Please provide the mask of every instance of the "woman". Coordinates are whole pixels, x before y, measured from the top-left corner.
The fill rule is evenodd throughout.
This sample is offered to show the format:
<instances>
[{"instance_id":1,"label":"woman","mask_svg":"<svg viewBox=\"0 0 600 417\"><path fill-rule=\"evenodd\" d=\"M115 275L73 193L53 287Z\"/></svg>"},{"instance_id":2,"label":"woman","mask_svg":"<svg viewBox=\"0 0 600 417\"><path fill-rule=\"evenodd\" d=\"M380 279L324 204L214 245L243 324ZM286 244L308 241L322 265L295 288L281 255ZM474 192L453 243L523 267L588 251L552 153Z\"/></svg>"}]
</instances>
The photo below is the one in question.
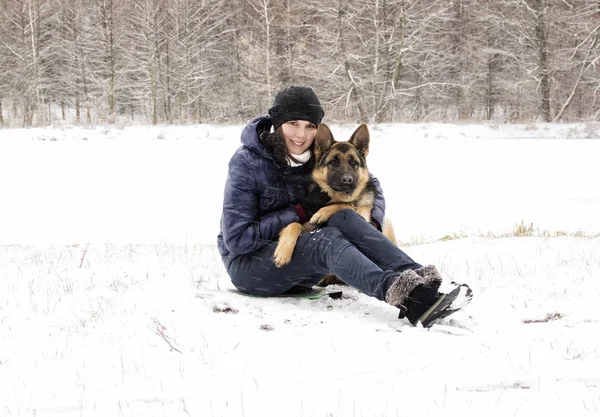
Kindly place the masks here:
<instances>
[{"instance_id":1,"label":"woman","mask_svg":"<svg viewBox=\"0 0 600 417\"><path fill-rule=\"evenodd\" d=\"M372 213L374 221L370 224L352 210L342 210L332 216L327 225L311 233L304 233L299 237L290 263L281 269L275 266L273 258L279 232L291 222L304 222L329 201L329 197L318 189L308 193L314 163L313 144L318 126L325 114L315 92L310 87L292 86L277 93L268 115L258 116L247 124L241 135L242 145L231 158L225 187L223 208L218 245L223 261L234 285L243 293L267 296L299 291L311 287L328 274L334 274L350 285L369 295L400 308L399 318L407 317L414 325L420 320L424 326L437 318L444 317L462 307L450 304L454 298L438 293L442 278L434 266L422 266L414 261L381 233L380 227L384 219L385 201L377 178L372 178L378 192ZM470 291L467 286L462 286L463 292L470 298Z\"/></svg>"}]
</instances>

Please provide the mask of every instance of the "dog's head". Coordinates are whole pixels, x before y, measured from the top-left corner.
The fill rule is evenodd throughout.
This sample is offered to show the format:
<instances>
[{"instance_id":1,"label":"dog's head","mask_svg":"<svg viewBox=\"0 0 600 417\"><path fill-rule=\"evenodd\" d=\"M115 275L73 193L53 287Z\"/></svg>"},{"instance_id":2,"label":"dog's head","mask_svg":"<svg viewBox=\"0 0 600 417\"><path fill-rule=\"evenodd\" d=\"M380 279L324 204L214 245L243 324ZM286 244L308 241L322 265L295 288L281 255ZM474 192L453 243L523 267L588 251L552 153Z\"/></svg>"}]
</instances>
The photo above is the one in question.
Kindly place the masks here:
<instances>
[{"instance_id":1,"label":"dog's head","mask_svg":"<svg viewBox=\"0 0 600 417\"><path fill-rule=\"evenodd\" d=\"M366 124L362 124L357 128L348 141L336 141L327 125L321 122L317 131L314 150L316 162L313 172L313 179L331 198L333 202L350 202L355 201L365 188L369 180L369 174L366 162L366 158L369 148L369 132Z\"/></svg>"}]
</instances>

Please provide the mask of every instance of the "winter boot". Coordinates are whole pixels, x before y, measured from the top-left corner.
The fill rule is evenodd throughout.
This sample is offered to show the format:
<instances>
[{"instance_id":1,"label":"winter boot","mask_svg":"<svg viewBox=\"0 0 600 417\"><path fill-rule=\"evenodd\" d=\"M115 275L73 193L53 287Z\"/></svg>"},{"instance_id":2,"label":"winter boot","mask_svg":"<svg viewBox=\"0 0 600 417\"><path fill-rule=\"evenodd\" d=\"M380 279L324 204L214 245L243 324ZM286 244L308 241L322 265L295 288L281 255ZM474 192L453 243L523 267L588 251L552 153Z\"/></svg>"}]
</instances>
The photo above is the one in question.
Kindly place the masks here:
<instances>
[{"instance_id":1,"label":"winter boot","mask_svg":"<svg viewBox=\"0 0 600 417\"><path fill-rule=\"evenodd\" d=\"M470 302L472 295L470 288L464 284L458 285L448 294L438 293L441 282L441 276L434 266L430 265L414 270L409 270L402 272L386 292L386 301L400 309L399 318L407 318L415 327L420 321L424 328L428 326L434 321L447 316L457 311Z\"/></svg>"},{"instance_id":2,"label":"winter boot","mask_svg":"<svg viewBox=\"0 0 600 417\"><path fill-rule=\"evenodd\" d=\"M436 267L433 265L429 265L413 270L427 282L437 282L437 281L441 282L442 278Z\"/></svg>"},{"instance_id":3,"label":"winter boot","mask_svg":"<svg viewBox=\"0 0 600 417\"><path fill-rule=\"evenodd\" d=\"M439 300L436 305L431 307L431 309L422 315L419 319L425 327L434 320L444 318L466 306L471 300L473 296L472 291L468 285L451 282L453 289L446 294L438 294L444 298ZM441 276L434 265L428 265L415 270L416 273L427 281L434 280L442 280Z\"/></svg>"},{"instance_id":4,"label":"winter boot","mask_svg":"<svg viewBox=\"0 0 600 417\"><path fill-rule=\"evenodd\" d=\"M411 323L416 324L418 320L439 298L438 290L441 283L441 278L432 274L427 274L427 276L421 276L414 270L406 270L399 274L386 293L386 302L400 309L399 318L407 317Z\"/></svg>"},{"instance_id":5,"label":"winter boot","mask_svg":"<svg viewBox=\"0 0 600 417\"><path fill-rule=\"evenodd\" d=\"M441 294L442 296L435 305L434 305L418 319L424 327L426 327L435 320L437 320L448 316L460 310L470 303L473 296L472 290L467 284L450 283L456 287L453 290L446 294Z\"/></svg>"}]
</instances>

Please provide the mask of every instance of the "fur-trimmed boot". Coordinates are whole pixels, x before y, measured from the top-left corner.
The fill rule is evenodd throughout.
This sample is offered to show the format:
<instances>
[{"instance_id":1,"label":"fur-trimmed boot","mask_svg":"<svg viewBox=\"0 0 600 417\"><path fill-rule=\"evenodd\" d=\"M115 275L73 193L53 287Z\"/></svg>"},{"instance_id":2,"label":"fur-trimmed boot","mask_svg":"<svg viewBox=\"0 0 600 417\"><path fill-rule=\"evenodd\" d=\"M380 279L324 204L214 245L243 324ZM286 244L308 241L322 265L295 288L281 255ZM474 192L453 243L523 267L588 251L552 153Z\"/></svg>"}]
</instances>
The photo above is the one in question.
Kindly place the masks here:
<instances>
[{"instance_id":1,"label":"fur-trimmed boot","mask_svg":"<svg viewBox=\"0 0 600 417\"><path fill-rule=\"evenodd\" d=\"M427 265L422 267L415 270L414 271L427 282L441 282L442 278L436 267L433 265Z\"/></svg>"},{"instance_id":2,"label":"fur-trimmed boot","mask_svg":"<svg viewBox=\"0 0 600 417\"><path fill-rule=\"evenodd\" d=\"M399 308L400 309L399 318L407 317L412 324L416 325L420 317L439 299L440 295L438 292L441 282L441 276L430 273L421 275L417 273L417 270L406 270L399 274L397 278L386 292L386 302Z\"/></svg>"},{"instance_id":3,"label":"fur-trimmed boot","mask_svg":"<svg viewBox=\"0 0 600 417\"><path fill-rule=\"evenodd\" d=\"M420 321L425 328L436 320L447 316L457 311L470 302L472 295L470 288L465 284L457 285L450 293L446 294L438 292L442 280L441 276L433 264L418 269L402 271L386 293L386 301L400 309L399 318L407 318L415 327Z\"/></svg>"}]
</instances>

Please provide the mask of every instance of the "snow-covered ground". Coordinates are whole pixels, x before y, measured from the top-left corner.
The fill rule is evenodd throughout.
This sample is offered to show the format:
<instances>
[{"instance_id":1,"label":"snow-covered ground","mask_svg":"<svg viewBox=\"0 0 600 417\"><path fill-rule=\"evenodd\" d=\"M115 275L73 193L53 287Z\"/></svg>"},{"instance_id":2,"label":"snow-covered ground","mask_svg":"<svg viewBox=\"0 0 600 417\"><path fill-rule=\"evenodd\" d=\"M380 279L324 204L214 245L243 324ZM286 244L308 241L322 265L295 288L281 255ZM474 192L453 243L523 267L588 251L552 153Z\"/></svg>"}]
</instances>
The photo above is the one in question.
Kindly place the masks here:
<instances>
[{"instance_id":1,"label":"snow-covered ground","mask_svg":"<svg viewBox=\"0 0 600 417\"><path fill-rule=\"evenodd\" d=\"M550 415L596 416L600 414L600 180L598 126L589 124L520 126L498 125L373 125L369 168L381 181L398 236L406 251L419 262L436 264L446 278L470 283L476 297L465 310L428 330L407 325L394 308L344 287L342 300L258 299L234 294L215 247L228 159L239 144L240 126L208 126L23 129L0 130L0 415L5 416L442 416L517 416ZM331 126L337 139L345 139L356 126ZM513 233L519 225L533 230L533 237L516 237Z\"/></svg>"}]
</instances>

